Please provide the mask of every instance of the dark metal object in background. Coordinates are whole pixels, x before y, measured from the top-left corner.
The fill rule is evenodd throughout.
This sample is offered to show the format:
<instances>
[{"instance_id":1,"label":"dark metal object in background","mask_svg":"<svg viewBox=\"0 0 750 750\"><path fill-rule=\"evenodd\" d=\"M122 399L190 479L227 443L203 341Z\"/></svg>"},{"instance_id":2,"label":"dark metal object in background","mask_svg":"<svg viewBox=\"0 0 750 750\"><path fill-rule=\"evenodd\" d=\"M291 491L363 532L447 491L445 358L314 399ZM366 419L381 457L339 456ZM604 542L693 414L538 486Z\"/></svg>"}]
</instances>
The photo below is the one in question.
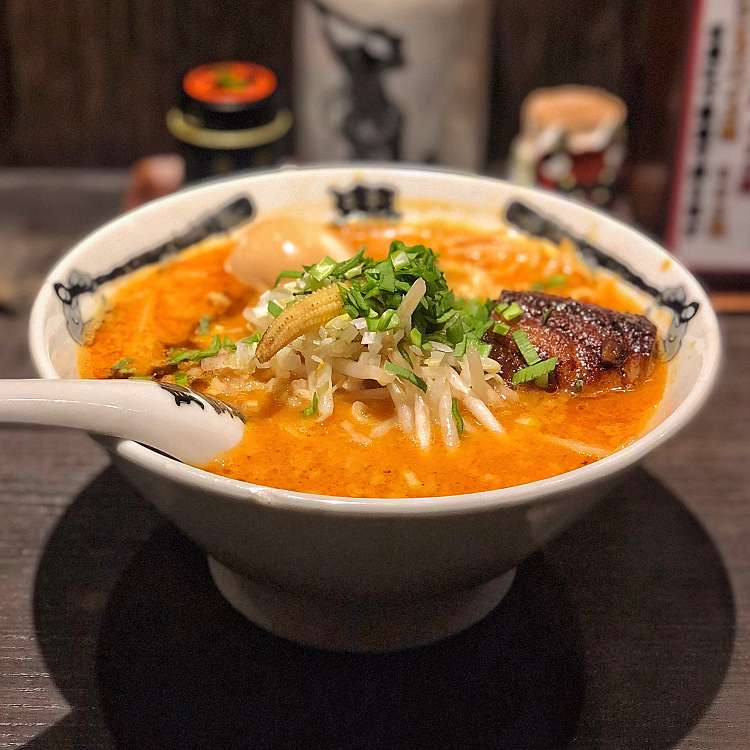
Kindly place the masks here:
<instances>
[{"instance_id":1,"label":"dark metal object in background","mask_svg":"<svg viewBox=\"0 0 750 750\"><path fill-rule=\"evenodd\" d=\"M281 95L279 81L275 73L265 66L243 61L227 61L201 65L187 72L182 80L180 105L170 109L167 114L167 128L177 140L185 162L185 178L189 182L248 169L273 166L280 160L283 140L290 131L292 120L291 112L280 104Z\"/></svg>"}]
</instances>

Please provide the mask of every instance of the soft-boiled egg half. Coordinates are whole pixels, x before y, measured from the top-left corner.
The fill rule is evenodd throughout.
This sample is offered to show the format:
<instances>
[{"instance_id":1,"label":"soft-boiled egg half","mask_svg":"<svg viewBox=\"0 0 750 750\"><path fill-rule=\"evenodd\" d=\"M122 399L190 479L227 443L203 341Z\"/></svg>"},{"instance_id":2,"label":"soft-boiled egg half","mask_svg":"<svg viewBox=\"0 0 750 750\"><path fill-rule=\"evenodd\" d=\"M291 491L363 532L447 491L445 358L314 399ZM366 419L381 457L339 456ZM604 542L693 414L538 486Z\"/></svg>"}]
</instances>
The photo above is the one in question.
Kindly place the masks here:
<instances>
[{"instance_id":1,"label":"soft-boiled egg half","mask_svg":"<svg viewBox=\"0 0 750 750\"><path fill-rule=\"evenodd\" d=\"M327 255L338 262L347 259L353 253L333 233L316 223L298 218L278 217L250 223L235 232L236 246L227 260L227 270L246 284L263 288L271 287L282 270L301 270L303 266L314 264Z\"/></svg>"}]
</instances>

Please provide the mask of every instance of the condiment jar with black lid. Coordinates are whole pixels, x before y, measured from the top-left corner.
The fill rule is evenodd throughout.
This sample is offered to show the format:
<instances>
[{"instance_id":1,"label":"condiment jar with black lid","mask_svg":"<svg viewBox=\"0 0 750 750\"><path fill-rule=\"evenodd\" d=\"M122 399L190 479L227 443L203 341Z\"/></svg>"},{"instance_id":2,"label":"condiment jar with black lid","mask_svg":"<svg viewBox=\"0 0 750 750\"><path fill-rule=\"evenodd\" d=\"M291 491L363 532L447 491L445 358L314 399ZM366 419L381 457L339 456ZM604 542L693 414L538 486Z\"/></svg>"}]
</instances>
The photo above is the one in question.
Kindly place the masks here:
<instances>
[{"instance_id":1,"label":"condiment jar with black lid","mask_svg":"<svg viewBox=\"0 0 750 750\"><path fill-rule=\"evenodd\" d=\"M182 93L180 106L172 108L167 115L167 126L172 135L179 141L186 165L186 178L188 182L250 168L273 165L279 161L282 140L291 128L292 114L280 105L278 80L273 71L266 67L250 62L230 61L206 64L189 70L182 79Z\"/></svg>"}]
</instances>

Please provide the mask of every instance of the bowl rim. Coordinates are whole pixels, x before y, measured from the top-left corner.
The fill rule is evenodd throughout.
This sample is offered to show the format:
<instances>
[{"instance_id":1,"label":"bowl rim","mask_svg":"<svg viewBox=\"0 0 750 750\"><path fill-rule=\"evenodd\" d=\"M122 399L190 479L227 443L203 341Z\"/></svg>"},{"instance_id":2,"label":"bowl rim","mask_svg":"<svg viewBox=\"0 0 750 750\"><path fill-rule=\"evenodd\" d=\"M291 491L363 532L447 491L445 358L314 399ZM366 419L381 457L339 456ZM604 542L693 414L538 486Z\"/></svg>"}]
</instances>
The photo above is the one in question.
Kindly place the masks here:
<instances>
[{"instance_id":1,"label":"bowl rim","mask_svg":"<svg viewBox=\"0 0 750 750\"><path fill-rule=\"evenodd\" d=\"M322 495L260 485L215 474L180 462L130 440L104 439L117 456L159 476L240 503L250 503L284 511L365 516L448 515L490 511L502 507L531 504L621 475L654 449L677 434L703 407L716 383L722 358L722 344L718 320L705 291L690 271L668 250L639 230L600 210L545 189L515 185L506 180L460 170L409 163L371 162L335 162L275 167L206 180L150 202L117 216L86 235L61 256L49 272L35 298L29 320L28 339L33 365L42 378L60 379L44 344L45 308L50 298L52 285L70 262L89 253L99 238L107 234L113 226L151 214L188 193L200 192L218 183L232 182L246 183L254 178L301 172L319 172L356 177L362 171L384 181L398 173L451 176L510 187L519 197L533 200L535 196L560 208L568 204L576 204L605 224L615 225L633 235L634 240L670 260L682 276L681 281L705 311L707 332L701 368L695 383L686 397L665 420L625 447L595 462L558 475L520 485L472 493L411 498L389 498Z\"/></svg>"}]
</instances>

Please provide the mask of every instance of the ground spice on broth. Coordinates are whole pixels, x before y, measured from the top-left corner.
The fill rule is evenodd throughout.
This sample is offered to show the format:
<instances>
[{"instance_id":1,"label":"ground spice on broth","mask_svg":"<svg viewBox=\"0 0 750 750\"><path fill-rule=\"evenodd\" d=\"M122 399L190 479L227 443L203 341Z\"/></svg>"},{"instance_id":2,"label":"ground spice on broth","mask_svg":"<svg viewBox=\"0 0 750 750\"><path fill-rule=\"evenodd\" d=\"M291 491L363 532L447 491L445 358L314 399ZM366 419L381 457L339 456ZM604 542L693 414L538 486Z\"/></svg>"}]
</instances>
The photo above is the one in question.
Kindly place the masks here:
<instances>
[{"instance_id":1,"label":"ground spice on broth","mask_svg":"<svg viewBox=\"0 0 750 750\"><path fill-rule=\"evenodd\" d=\"M464 414L466 428L459 447L447 448L436 439L428 450L421 449L396 426L377 439L367 437L372 426L393 414L390 401L370 401L364 406L342 390L336 393L334 415L321 423L301 417L300 410L281 403L271 393L254 391L220 395L249 415L245 435L239 446L203 467L211 472L263 485L314 493L360 497L414 497L465 493L512 486L556 475L592 462L630 442L642 433L657 408L664 389L667 366L658 362L650 377L633 389L578 396L562 392L550 394L535 388L520 388L520 399L493 410L506 431L499 435L480 428ZM155 267L134 274L115 289L90 340L79 352L79 373L84 378L116 377L112 364L127 358L129 371L144 372L164 363L166 349L185 345L205 347L216 332L236 340L251 333L241 311L257 299L258 292L240 283L223 268L234 242L225 237L210 240ZM370 221L345 224L334 231L355 251L364 245L373 257L384 257L392 239L431 246L440 256L440 264L457 296L496 297L503 288L526 289L554 277L557 281L553 293L623 311L639 312L639 305L612 277L591 273L576 260L572 246L553 247L541 240L482 230L459 222L435 221L416 224ZM200 332L200 319L211 319L211 335ZM207 388L209 384L198 381L192 387Z\"/></svg>"}]
</instances>

